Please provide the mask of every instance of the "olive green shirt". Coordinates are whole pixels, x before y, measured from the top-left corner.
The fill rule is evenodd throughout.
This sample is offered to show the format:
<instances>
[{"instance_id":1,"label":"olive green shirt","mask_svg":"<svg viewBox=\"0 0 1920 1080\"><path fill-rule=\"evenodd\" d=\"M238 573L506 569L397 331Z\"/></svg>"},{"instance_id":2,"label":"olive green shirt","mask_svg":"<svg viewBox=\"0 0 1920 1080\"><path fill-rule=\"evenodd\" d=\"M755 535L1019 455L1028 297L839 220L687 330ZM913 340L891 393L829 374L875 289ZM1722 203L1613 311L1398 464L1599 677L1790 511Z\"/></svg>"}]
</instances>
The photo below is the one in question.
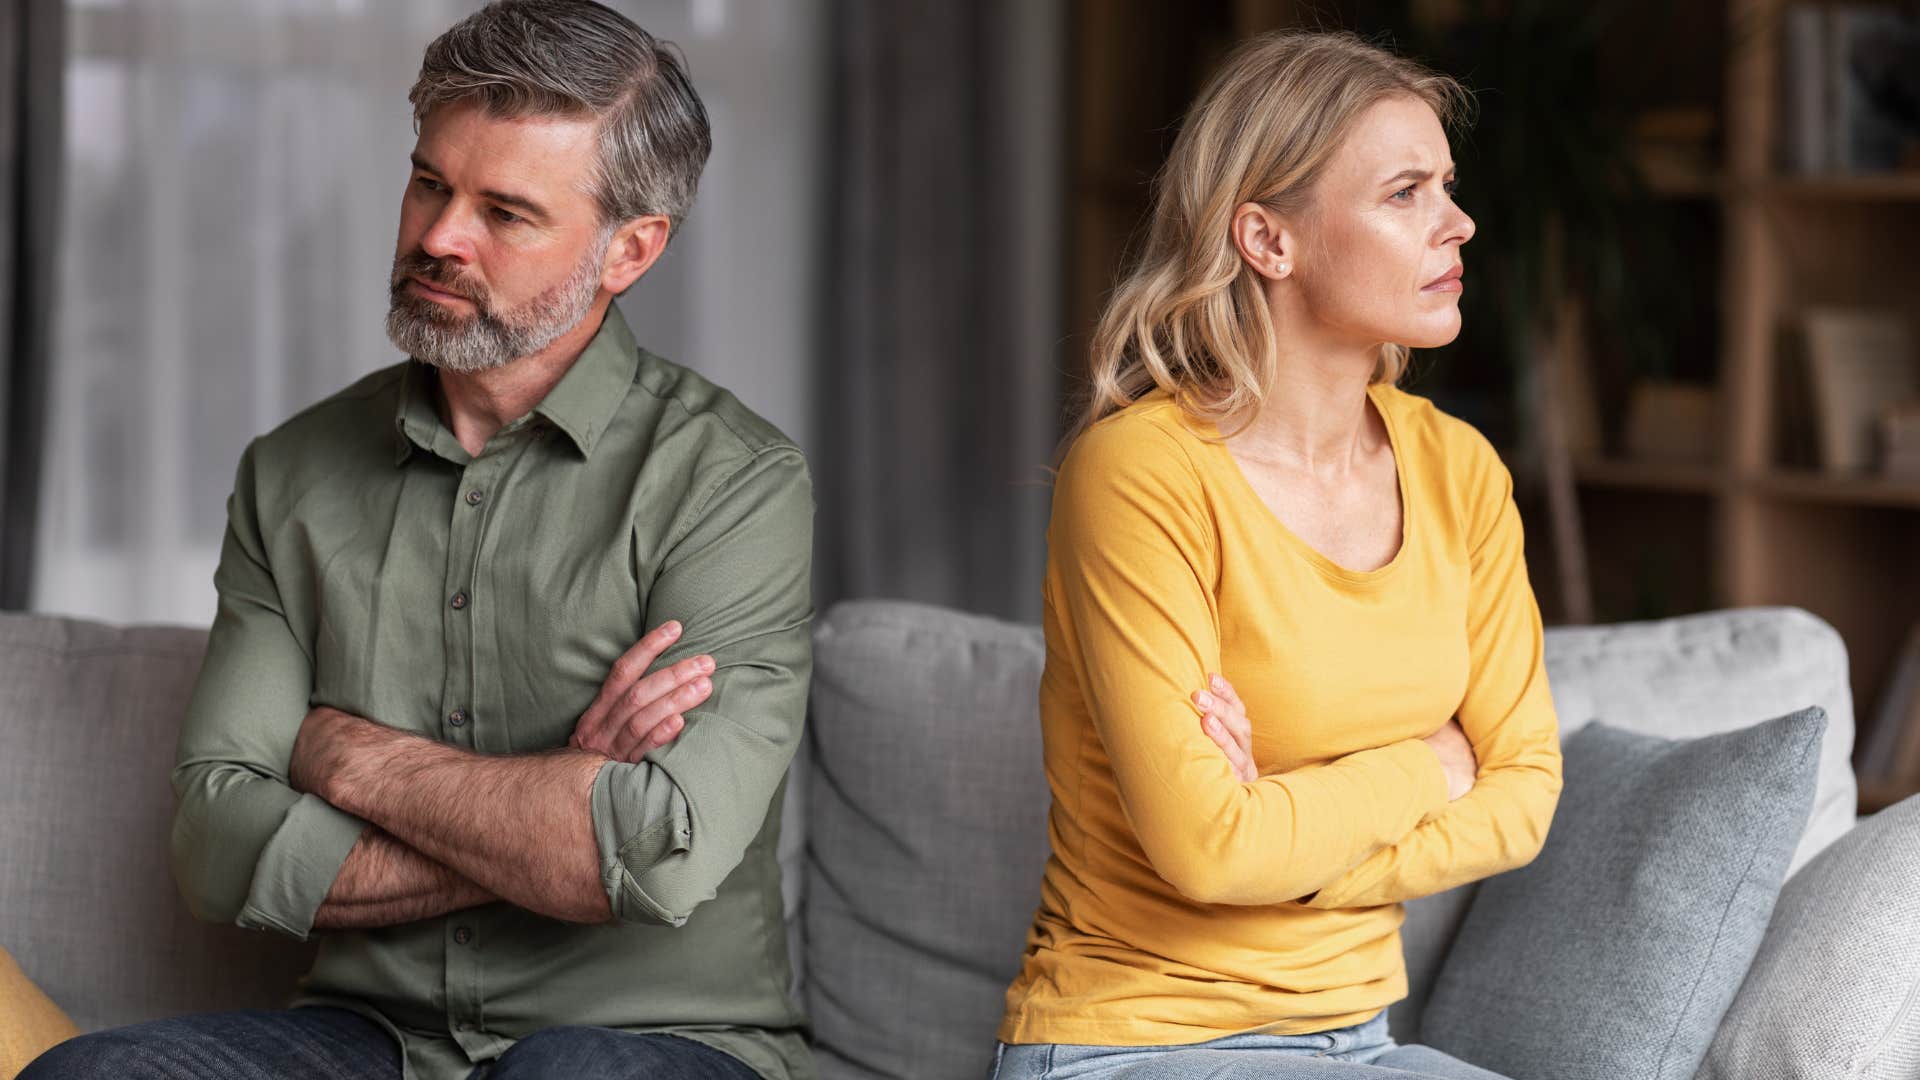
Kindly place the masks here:
<instances>
[{"instance_id":1,"label":"olive green shirt","mask_svg":"<svg viewBox=\"0 0 1920 1080\"><path fill-rule=\"evenodd\" d=\"M314 932L319 952L294 1004L340 1004L375 1019L401 1040L409 1079L459 1078L533 1031L560 1024L679 1034L712 1045L781 1080L813 1075L790 982L776 846L784 775L801 735L810 671L812 490L803 456L779 431L701 377L640 349L613 306L587 348L539 405L468 455L439 416L435 370L413 359L372 374L253 441L241 458L217 575L218 612L178 746L171 859L180 888L199 917L303 938L365 822L287 784L293 741L310 706L331 706L408 732L484 753L513 754L563 747L619 656L653 626L677 618L685 631L658 664L705 652L716 659L711 692L675 741L636 764L607 762L592 785L590 816L614 923L570 925L502 902L378 930Z\"/></svg>"}]
</instances>

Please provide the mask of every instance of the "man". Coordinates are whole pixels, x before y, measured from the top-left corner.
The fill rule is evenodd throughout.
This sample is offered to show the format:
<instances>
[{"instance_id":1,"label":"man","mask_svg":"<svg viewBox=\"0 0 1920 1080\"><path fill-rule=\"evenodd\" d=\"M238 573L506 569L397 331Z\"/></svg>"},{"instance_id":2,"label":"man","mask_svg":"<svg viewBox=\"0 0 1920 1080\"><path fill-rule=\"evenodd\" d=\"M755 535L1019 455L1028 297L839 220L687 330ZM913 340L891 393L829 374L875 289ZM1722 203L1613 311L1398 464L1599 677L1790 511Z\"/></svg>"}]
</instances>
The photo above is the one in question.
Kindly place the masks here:
<instances>
[{"instance_id":1,"label":"man","mask_svg":"<svg viewBox=\"0 0 1920 1080\"><path fill-rule=\"evenodd\" d=\"M393 263L388 334L411 357L314 406L250 445L241 460L216 582L221 602L179 745L172 855L179 884L197 916L319 941L317 960L292 1008L163 1020L76 1039L44 1055L24 1076L305 1077L810 1077L790 986L775 849L783 777L800 735L809 674L811 487L799 450L725 391L637 347L613 300L654 265L691 202L710 144L705 112L674 55L622 16L586 0L504 0L462 21L430 46L411 96L418 134Z\"/></svg>"}]
</instances>

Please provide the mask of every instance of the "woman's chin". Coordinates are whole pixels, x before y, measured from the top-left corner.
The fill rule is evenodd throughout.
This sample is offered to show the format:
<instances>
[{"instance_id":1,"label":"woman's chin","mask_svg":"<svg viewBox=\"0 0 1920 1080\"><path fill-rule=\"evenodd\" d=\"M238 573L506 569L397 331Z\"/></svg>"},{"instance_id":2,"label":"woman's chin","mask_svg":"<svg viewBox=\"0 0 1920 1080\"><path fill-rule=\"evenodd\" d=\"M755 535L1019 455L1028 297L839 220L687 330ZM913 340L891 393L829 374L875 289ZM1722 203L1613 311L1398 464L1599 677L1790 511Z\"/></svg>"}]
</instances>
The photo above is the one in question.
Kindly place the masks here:
<instances>
[{"instance_id":1,"label":"woman's chin","mask_svg":"<svg viewBox=\"0 0 1920 1080\"><path fill-rule=\"evenodd\" d=\"M1425 326L1399 339L1400 343L1410 348L1423 349L1434 349L1450 344L1458 337L1461 330L1461 321L1457 312L1447 324L1438 326Z\"/></svg>"}]
</instances>

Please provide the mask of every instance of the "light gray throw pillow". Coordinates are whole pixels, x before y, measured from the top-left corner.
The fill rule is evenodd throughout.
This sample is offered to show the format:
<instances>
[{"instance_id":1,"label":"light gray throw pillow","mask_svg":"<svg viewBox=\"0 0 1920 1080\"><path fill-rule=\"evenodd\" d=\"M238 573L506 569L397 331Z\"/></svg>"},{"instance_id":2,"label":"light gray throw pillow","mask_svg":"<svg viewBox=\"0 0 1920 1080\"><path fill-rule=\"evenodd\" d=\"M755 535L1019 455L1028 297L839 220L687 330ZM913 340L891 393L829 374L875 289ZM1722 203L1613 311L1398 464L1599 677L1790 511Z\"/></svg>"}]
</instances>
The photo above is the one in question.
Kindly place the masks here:
<instances>
[{"instance_id":1,"label":"light gray throw pillow","mask_svg":"<svg viewBox=\"0 0 1920 1080\"><path fill-rule=\"evenodd\" d=\"M1697 1080L1909 1080L1920 1075L1920 796L1915 796L1862 821L1786 881L1758 954L1699 1071Z\"/></svg>"},{"instance_id":2,"label":"light gray throw pillow","mask_svg":"<svg viewBox=\"0 0 1920 1080\"><path fill-rule=\"evenodd\" d=\"M822 1080L980 1080L990 1069L1007 986L1019 969L1048 851L1046 783L1036 702L1044 654L1038 628L909 603L865 601L836 605L817 626L811 703L806 906L807 997Z\"/></svg>"},{"instance_id":3,"label":"light gray throw pillow","mask_svg":"<svg viewBox=\"0 0 1920 1080\"><path fill-rule=\"evenodd\" d=\"M1531 864L1482 882L1421 1019L1423 1042L1515 1080L1688 1080L1694 1075L1758 948L1812 805L1826 714L1816 706L1741 729L1687 741L1634 734L1598 721L1571 735L1563 746L1564 789L1544 849Z\"/></svg>"}]
</instances>

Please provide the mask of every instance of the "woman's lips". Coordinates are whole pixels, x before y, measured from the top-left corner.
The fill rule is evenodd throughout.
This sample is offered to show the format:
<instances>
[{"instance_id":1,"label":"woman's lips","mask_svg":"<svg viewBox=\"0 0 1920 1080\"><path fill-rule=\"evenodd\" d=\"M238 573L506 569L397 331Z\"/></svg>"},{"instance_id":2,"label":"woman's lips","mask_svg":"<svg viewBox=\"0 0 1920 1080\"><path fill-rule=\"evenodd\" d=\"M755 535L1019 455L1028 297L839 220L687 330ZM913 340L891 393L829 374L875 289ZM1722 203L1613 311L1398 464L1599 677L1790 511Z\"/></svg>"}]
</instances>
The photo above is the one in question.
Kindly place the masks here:
<instances>
[{"instance_id":1,"label":"woman's lips","mask_svg":"<svg viewBox=\"0 0 1920 1080\"><path fill-rule=\"evenodd\" d=\"M1432 283L1423 287L1422 292L1463 292L1463 287L1461 276L1464 270L1460 267L1456 267L1446 275Z\"/></svg>"}]
</instances>

